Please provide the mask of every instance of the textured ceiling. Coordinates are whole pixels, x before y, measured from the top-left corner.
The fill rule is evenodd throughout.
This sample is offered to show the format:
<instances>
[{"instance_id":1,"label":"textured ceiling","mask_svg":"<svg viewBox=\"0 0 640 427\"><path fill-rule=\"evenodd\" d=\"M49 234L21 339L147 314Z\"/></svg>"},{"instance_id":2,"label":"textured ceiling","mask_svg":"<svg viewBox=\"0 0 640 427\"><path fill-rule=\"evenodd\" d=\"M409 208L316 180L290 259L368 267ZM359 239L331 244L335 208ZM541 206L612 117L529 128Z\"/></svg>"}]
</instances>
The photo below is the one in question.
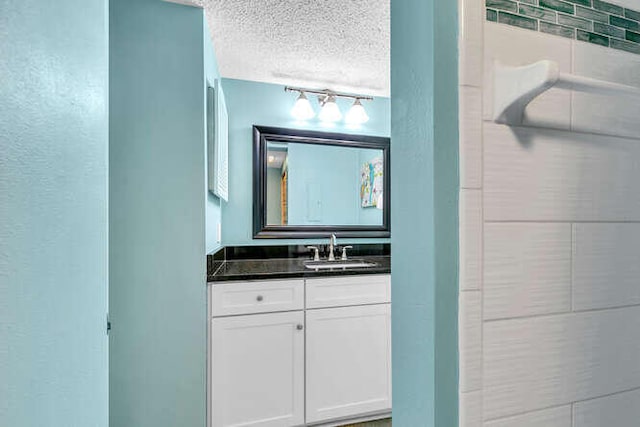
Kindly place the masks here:
<instances>
[{"instance_id":1,"label":"textured ceiling","mask_svg":"<svg viewBox=\"0 0 640 427\"><path fill-rule=\"evenodd\" d=\"M221 72L224 77L273 83L305 86L379 96L389 96L390 28L390 13L389 0L190 0L189 2L205 8Z\"/></svg>"}]
</instances>

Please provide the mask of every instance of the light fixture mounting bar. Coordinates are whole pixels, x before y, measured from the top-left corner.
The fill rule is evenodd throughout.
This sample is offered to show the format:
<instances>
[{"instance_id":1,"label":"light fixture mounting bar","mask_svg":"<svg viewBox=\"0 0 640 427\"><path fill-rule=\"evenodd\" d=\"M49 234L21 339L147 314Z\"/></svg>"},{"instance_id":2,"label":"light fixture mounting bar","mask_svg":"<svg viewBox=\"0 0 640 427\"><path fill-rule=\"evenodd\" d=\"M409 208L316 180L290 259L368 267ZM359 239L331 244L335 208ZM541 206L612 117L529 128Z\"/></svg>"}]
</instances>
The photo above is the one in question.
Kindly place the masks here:
<instances>
[{"instance_id":1,"label":"light fixture mounting bar","mask_svg":"<svg viewBox=\"0 0 640 427\"><path fill-rule=\"evenodd\" d=\"M313 89L309 89L297 87L285 86L285 92L296 92L313 94L320 95L327 97L329 96L359 100L363 100L372 101L374 98L370 96L356 95L338 92L333 91L328 89L322 90Z\"/></svg>"}]
</instances>

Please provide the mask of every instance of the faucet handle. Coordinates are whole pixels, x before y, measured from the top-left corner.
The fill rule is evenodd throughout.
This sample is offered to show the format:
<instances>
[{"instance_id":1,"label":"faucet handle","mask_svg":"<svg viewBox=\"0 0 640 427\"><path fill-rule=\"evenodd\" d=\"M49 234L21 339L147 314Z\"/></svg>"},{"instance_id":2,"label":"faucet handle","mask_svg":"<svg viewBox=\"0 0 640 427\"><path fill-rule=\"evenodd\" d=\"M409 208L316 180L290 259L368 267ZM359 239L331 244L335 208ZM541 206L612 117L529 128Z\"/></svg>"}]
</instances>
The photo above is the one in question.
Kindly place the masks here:
<instances>
[{"instance_id":1,"label":"faucet handle","mask_svg":"<svg viewBox=\"0 0 640 427\"><path fill-rule=\"evenodd\" d=\"M349 245L350 246L346 246L342 247L342 251L341 260L346 261L347 259L347 249L351 249L354 247Z\"/></svg>"},{"instance_id":2,"label":"faucet handle","mask_svg":"<svg viewBox=\"0 0 640 427\"><path fill-rule=\"evenodd\" d=\"M320 259L319 255L319 251L318 247L314 246L307 246L307 249L314 250L315 252L313 261L319 261Z\"/></svg>"}]
</instances>

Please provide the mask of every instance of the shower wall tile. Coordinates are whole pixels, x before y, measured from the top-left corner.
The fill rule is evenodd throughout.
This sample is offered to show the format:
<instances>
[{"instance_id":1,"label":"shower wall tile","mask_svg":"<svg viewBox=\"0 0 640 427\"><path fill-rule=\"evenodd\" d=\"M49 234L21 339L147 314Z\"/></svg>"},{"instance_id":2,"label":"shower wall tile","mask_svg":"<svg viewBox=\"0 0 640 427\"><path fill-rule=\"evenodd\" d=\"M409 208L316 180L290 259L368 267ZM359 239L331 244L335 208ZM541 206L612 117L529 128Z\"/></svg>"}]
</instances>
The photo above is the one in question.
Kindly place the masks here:
<instances>
[{"instance_id":1,"label":"shower wall tile","mask_svg":"<svg viewBox=\"0 0 640 427\"><path fill-rule=\"evenodd\" d=\"M459 99L460 97L460 115L459 119L461 124L459 137L460 151L460 186L463 188L480 188L482 183L482 94L481 89L472 87L460 87Z\"/></svg>"},{"instance_id":2,"label":"shower wall tile","mask_svg":"<svg viewBox=\"0 0 640 427\"><path fill-rule=\"evenodd\" d=\"M484 423L484 427L572 427L571 420L571 406L569 405L555 408L532 412L522 415L514 416Z\"/></svg>"},{"instance_id":3,"label":"shower wall tile","mask_svg":"<svg viewBox=\"0 0 640 427\"><path fill-rule=\"evenodd\" d=\"M459 39L460 57L459 71L460 85L465 86L481 87L482 82L483 53L482 40L482 35L485 16L484 0L458 0L460 13Z\"/></svg>"},{"instance_id":4,"label":"shower wall tile","mask_svg":"<svg viewBox=\"0 0 640 427\"><path fill-rule=\"evenodd\" d=\"M640 3L635 2L625 8L624 5L633 0L624 0L622 5L596 0L485 0L486 12L485 17L486 21L499 23L534 31L596 44L633 53L640 54L640 37L635 36L634 31L640 31Z\"/></svg>"},{"instance_id":5,"label":"shower wall tile","mask_svg":"<svg viewBox=\"0 0 640 427\"><path fill-rule=\"evenodd\" d=\"M518 7L518 3L516 1L506 0L486 0L486 6L489 8L507 11L510 12L517 12Z\"/></svg>"},{"instance_id":6,"label":"shower wall tile","mask_svg":"<svg viewBox=\"0 0 640 427\"><path fill-rule=\"evenodd\" d=\"M554 10L565 13L572 14L575 12L575 5L561 0L539 0L539 5L549 9Z\"/></svg>"},{"instance_id":7,"label":"shower wall tile","mask_svg":"<svg viewBox=\"0 0 640 427\"><path fill-rule=\"evenodd\" d=\"M540 31L546 33L567 38L573 38L575 35L575 29L566 26L543 22L541 20L540 25Z\"/></svg>"},{"instance_id":8,"label":"shower wall tile","mask_svg":"<svg viewBox=\"0 0 640 427\"><path fill-rule=\"evenodd\" d=\"M640 252L640 224L574 224L573 274L573 302L574 310L586 310L640 304L640 264L639 260Z\"/></svg>"},{"instance_id":9,"label":"shower wall tile","mask_svg":"<svg viewBox=\"0 0 640 427\"><path fill-rule=\"evenodd\" d=\"M487 22L484 27L485 52L483 98L483 116L485 120L491 120L492 115L493 91L493 70L496 61L506 65L523 65L546 59L556 61L562 72L571 72L571 40L563 40L551 35L518 29L493 23ZM570 129L570 119L571 97L570 92L557 89L552 89L534 100L525 110L524 125L546 126L563 129Z\"/></svg>"},{"instance_id":10,"label":"shower wall tile","mask_svg":"<svg viewBox=\"0 0 640 427\"><path fill-rule=\"evenodd\" d=\"M484 154L483 213L485 221L623 221L640 220L640 193L637 188L637 183L640 179L640 145L637 140L530 128L511 128L494 124L484 123Z\"/></svg>"},{"instance_id":11,"label":"shower wall tile","mask_svg":"<svg viewBox=\"0 0 640 427\"><path fill-rule=\"evenodd\" d=\"M600 11L613 14L623 15L624 12L622 7L619 6L612 3L607 2L600 0L593 0L593 8Z\"/></svg>"},{"instance_id":12,"label":"shower wall tile","mask_svg":"<svg viewBox=\"0 0 640 427\"><path fill-rule=\"evenodd\" d=\"M638 120L638 99L597 95L581 92L574 92L572 104L572 121L574 129L584 132L615 135L637 138L640 134L640 120ZM579 75L622 84L640 87L640 55L584 44L576 44L573 51L574 73Z\"/></svg>"},{"instance_id":13,"label":"shower wall tile","mask_svg":"<svg viewBox=\"0 0 640 427\"><path fill-rule=\"evenodd\" d=\"M498 22L501 23L526 29L531 30L538 30L538 20L506 12L500 11L498 13Z\"/></svg>"},{"instance_id":14,"label":"shower wall tile","mask_svg":"<svg viewBox=\"0 0 640 427\"><path fill-rule=\"evenodd\" d=\"M483 351L484 419L493 419L561 405L640 387L640 306L620 309L488 322L484 322L483 335L484 347Z\"/></svg>"},{"instance_id":15,"label":"shower wall tile","mask_svg":"<svg viewBox=\"0 0 640 427\"><path fill-rule=\"evenodd\" d=\"M483 249L482 236L482 193L478 190L464 189L460 191L459 205L459 229L460 241L459 245L460 257L460 290L476 290L481 288L482 282L482 253Z\"/></svg>"},{"instance_id":16,"label":"shower wall tile","mask_svg":"<svg viewBox=\"0 0 640 427\"><path fill-rule=\"evenodd\" d=\"M584 41L596 45L604 47L608 47L610 43L609 37L594 33L577 29L577 40Z\"/></svg>"},{"instance_id":17,"label":"shower wall tile","mask_svg":"<svg viewBox=\"0 0 640 427\"><path fill-rule=\"evenodd\" d=\"M638 425L640 418L640 390L634 390L583 402L579 402L574 405L574 427L633 426Z\"/></svg>"},{"instance_id":18,"label":"shower wall tile","mask_svg":"<svg viewBox=\"0 0 640 427\"><path fill-rule=\"evenodd\" d=\"M568 15L558 14L557 20L559 24L560 24L589 31L593 31L593 22L589 20L584 19Z\"/></svg>"},{"instance_id":19,"label":"shower wall tile","mask_svg":"<svg viewBox=\"0 0 640 427\"><path fill-rule=\"evenodd\" d=\"M552 313L566 312L571 310L571 224L490 223L485 225L485 259L483 288L484 294L484 303L483 316L484 320L527 316Z\"/></svg>"},{"instance_id":20,"label":"shower wall tile","mask_svg":"<svg viewBox=\"0 0 640 427\"><path fill-rule=\"evenodd\" d=\"M482 427L482 391L478 390L478 391L459 393L459 404L460 408L459 415L459 427Z\"/></svg>"},{"instance_id":21,"label":"shower wall tile","mask_svg":"<svg viewBox=\"0 0 640 427\"><path fill-rule=\"evenodd\" d=\"M576 6L576 15L579 17L585 18L594 22L608 23L608 15L602 12L596 11L592 9Z\"/></svg>"},{"instance_id":22,"label":"shower wall tile","mask_svg":"<svg viewBox=\"0 0 640 427\"><path fill-rule=\"evenodd\" d=\"M459 298L459 358L460 380L460 392L467 392L482 389L482 326L481 295L480 291L469 291L460 293Z\"/></svg>"},{"instance_id":23,"label":"shower wall tile","mask_svg":"<svg viewBox=\"0 0 640 427\"><path fill-rule=\"evenodd\" d=\"M629 99L552 89L535 100L526 110L522 127L509 127L492 123L494 61L517 67L545 59L557 62L563 72L640 87L640 0L490 0L458 0L460 5L460 289L460 369L459 418L461 427L591 427L635 425L640 417L640 292L634 278L640 277L640 264L634 254L640 253L640 194L635 188L640 179L640 123L637 103ZM481 101L483 124L478 124L477 106Z\"/></svg>"}]
</instances>

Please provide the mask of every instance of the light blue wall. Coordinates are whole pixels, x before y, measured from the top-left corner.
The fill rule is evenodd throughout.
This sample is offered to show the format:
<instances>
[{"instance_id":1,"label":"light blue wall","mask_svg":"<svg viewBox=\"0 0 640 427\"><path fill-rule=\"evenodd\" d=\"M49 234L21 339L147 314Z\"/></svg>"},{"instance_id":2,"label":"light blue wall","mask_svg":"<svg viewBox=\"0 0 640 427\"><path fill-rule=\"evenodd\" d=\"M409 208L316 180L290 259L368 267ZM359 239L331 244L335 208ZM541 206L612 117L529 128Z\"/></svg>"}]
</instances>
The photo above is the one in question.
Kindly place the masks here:
<instances>
[{"instance_id":1,"label":"light blue wall","mask_svg":"<svg viewBox=\"0 0 640 427\"><path fill-rule=\"evenodd\" d=\"M53 2L33 0L3 0L0 4L0 212L0 425L10 427L106 427L108 423L108 342L106 331L108 264L107 182L108 164L108 20L106 0L60 0Z\"/></svg>"},{"instance_id":2,"label":"light blue wall","mask_svg":"<svg viewBox=\"0 0 640 427\"><path fill-rule=\"evenodd\" d=\"M360 198L360 164L382 155L382 151L348 147L299 144L288 144L288 223L292 225L324 225L328 224L345 225L382 225L382 211L372 207L362 208Z\"/></svg>"},{"instance_id":3,"label":"light blue wall","mask_svg":"<svg viewBox=\"0 0 640 427\"><path fill-rule=\"evenodd\" d=\"M203 11L199 9L155 0L110 0L111 37L110 55L110 293L112 328L110 346L110 411L112 427L204 427L206 418L206 352L205 215L205 80Z\"/></svg>"},{"instance_id":4,"label":"light blue wall","mask_svg":"<svg viewBox=\"0 0 640 427\"><path fill-rule=\"evenodd\" d=\"M357 128L339 124L332 126L324 125L315 119L306 123L296 122L289 113L296 99L295 94L284 92L284 86L255 82L230 79L222 79L229 113L229 190L230 194L229 202L223 204L223 245L261 245L304 244L319 241L312 239L285 240L281 239L253 239L252 221L253 209L252 164L252 126L257 125L304 129L321 131L386 136L390 136L390 102L388 98L377 98L372 102L364 103L371 121ZM349 239L349 242L389 242L389 239ZM345 113L350 105L348 100L339 100L340 109Z\"/></svg>"},{"instance_id":5,"label":"light blue wall","mask_svg":"<svg viewBox=\"0 0 640 427\"><path fill-rule=\"evenodd\" d=\"M222 220L222 200L207 190L206 195L206 249L207 253L213 252L222 246L218 236L218 227ZM207 86L214 87L214 81L220 78L219 68L212 43L209 29L204 16L203 17L205 29L203 33L204 45L204 55L205 91ZM205 170L208 170L207 159L207 155L206 138L205 140ZM204 112L206 121L206 95L205 98L205 107ZM208 179L205 183L205 188L208 188Z\"/></svg>"},{"instance_id":6,"label":"light blue wall","mask_svg":"<svg viewBox=\"0 0 640 427\"><path fill-rule=\"evenodd\" d=\"M452 427L457 425L457 280L458 262L457 205L458 188L457 57L457 2L428 0L391 1L391 13L392 171L392 218L393 240L392 250L393 410L394 426Z\"/></svg>"}]
</instances>

